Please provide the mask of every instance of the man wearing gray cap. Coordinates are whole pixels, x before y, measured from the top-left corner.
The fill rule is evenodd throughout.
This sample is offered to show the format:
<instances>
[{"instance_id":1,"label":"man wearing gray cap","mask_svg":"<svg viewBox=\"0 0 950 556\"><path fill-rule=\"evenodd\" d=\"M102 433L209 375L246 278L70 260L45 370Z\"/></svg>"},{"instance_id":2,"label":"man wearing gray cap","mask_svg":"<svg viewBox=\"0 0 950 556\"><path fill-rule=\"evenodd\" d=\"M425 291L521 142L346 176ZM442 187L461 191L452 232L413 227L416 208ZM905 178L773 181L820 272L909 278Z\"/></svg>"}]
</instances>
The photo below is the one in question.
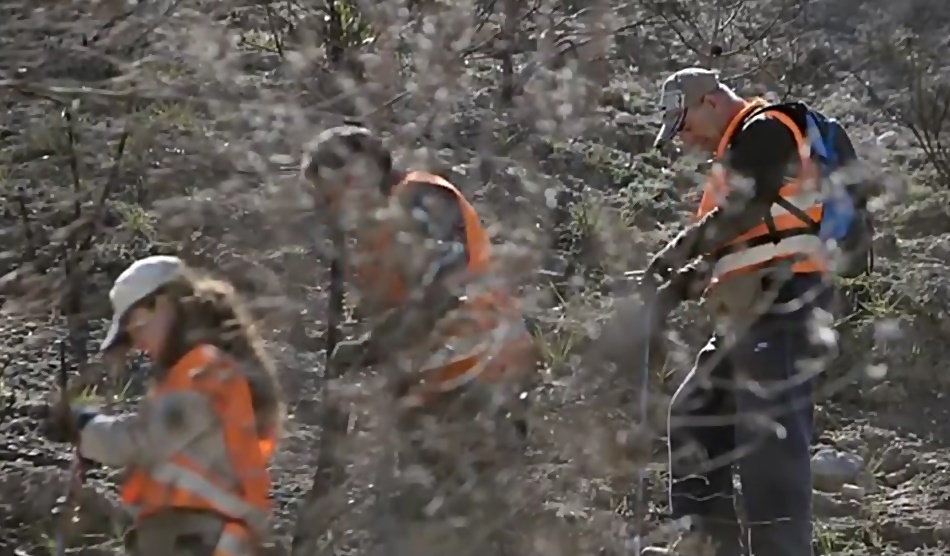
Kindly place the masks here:
<instances>
[{"instance_id":1,"label":"man wearing gray cap","mask_svg":"<svg viewBox=\"0 0 950 556\"><path fill-rule=\"evenodd\" d=\"M654 144L661 149L677 138L685 149L710 154L715 158L694 222L652 260L648 271L664 279L690 261L702 256L707 268L702 285L685 287L681 299L702 292L717 329L670 403L670 510L675 519L688 518L692 530L687 539L713 543L716 556L808 556L812 554L810 445L813 429L812 379L815 372L800 365L806 358L820 361L835 353L834 333L814 334L819 327L827 330L830 319L829 259L821 233L825 204L819 188L825 169L813 155L809 108L801 103L771 105L760 99L746 101L721 82L716 71L692 67L672 74L662 85L663 124ZM742 533L734 503L733 466L741 481L747 535ZM842 160L855 154L839 125ZM669 554L669 549L647 548L643 554ZM822 117L825 126L838 124ZM818 337L831 339L816 343Z\"/></svg>"}]
</instances>

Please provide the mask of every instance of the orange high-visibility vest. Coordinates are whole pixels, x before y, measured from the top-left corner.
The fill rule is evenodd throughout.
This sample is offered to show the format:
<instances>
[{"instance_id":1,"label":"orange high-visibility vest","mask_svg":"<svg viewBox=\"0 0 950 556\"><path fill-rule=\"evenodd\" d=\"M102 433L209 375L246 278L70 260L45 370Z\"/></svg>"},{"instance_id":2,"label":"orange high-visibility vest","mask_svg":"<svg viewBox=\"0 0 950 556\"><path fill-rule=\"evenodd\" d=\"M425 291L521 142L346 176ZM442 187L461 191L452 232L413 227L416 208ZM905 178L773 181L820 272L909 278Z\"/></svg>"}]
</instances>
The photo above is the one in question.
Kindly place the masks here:
<instances>
[{"instance_id":1,"label":"orange high-visibility vest","mask_svg":"<svg viewBox=\"0 0 950 556\"><path fill-rule=\"evenodd\" d=\"M715 283L730 276L750 272L793 257L799 260L792 265L793 273L808 273L824 271L828 268L824 245L812 224L803 220L801 216L778 204L773 204L770 211L774 226L771 232L765 221L714 251L713 279ZM788 116L776 110L765 109L755 116L772 117L784 124L794 136L799 151L801 170L796 178L788 180L779 193L782 198L817 224L822 220L822 200L816 168L810 157L810 147L795 122ZM756 100L747 104L731 121L718 146L715 163L706 185L696 216L701 218L714 209L725 196L729 187L726 171L720 162L734 136L750 114L767 106L765 100Z\"/></svg>"},{"instance_id":2,"label":"orange high-visibility vest","mask_svg":"<svg viewBox=\"0 0 950 556\"><path fill-rule=\"evenodd\" d=\"M445 179L430 173L416 171L408 173L391 191L391 200L410 184L424 184L442 188L452 193L458 202L464 220L465 238L468 257L465 301L438 325L434 333L440 342L444 340L445 349L438 350L421 366L419 387L403 401L412 405L424 403L439 393L457 388L476 378L490 382L500 380L525 367L522 363L531 357L534 342L527 331L517 302L502 284L486 282L493 279L490 239L474 208L454 186ZM385 269L385 256L393 241L392 233L385 229L373 239L369 248L375 255L365 257L367 262L356 269L357 280L362 287L374 289L383 288L383 294L394 307L405 301L408 291L401 275L394 269Z\"/></svg>"},{"instance_id":3,"label":"orange high-visibility vest","mask_svg":"<svg viewBox=\"0 0 950 556\"><path fill-rule=\"evenodd\" d=\"M190 454L187 447L153 469L133 469L122 486L121 498L138 522L162 510L176 509L214 512L222 516L226 524L213 556L252 556L257 539L265 532L270 506L268 495L270 480L266 463L274 451L275 437L259 438L248 384L229 357L211 345L201 345L192 349L175 364L163 381L151 390L147 396L156 400L169 393L185 391L197 391L207 394L223 428L223 438L231 467L238 484L230 486L213 472L197 462L201 459Z\"/></svg>"}]
</instances>

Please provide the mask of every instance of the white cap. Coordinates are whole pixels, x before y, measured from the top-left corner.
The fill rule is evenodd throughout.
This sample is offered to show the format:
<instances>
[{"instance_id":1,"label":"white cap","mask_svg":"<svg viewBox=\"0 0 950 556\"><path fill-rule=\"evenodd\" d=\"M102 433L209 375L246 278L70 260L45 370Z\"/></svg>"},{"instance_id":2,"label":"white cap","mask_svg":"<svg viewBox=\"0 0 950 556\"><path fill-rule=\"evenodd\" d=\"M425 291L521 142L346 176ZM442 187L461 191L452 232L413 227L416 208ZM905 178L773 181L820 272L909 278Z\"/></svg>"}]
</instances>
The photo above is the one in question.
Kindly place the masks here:
<instances>
[{"instance_id":1,"label":"white cap","mask_svg":"<svg viewBox=\"0 0 950 556\"><path fill-rule=\"evenodd\" d=\"M163 286L173 281L181 276L186 266L182 260L173 256L151 256L136 261L123 272L116 280L110 292L110 299L113 309L113 315L111 324L106 336L101 345L100 351L106 351L112 347L120 335L122 324L122 320L131 307L157 291Z\"/></svg>"}]
</instances>

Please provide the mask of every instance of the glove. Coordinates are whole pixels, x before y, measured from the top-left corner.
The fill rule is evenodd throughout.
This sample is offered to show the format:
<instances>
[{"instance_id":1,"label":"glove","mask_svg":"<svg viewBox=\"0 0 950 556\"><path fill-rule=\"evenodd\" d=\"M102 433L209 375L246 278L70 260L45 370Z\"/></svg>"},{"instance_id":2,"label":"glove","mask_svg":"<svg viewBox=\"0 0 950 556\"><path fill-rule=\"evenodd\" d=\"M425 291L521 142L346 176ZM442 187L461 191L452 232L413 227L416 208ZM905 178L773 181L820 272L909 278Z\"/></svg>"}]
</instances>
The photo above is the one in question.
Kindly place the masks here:
<instances>
[{"instance_id":1,"label":"glove","mask_svg":"<svg viewBox=\"0 0 950 556\"><path fill-rule=\"evenodd\" d=\"M684 301L699 299L703 294L707 288L711 279L711 266L700 258L677 271L670 279L669 286L671 290L676 292L677 298Z\"/></svg>"},{"instance_id":2,"label":"glove","mask_svg":"<svg viewBox=\"0 0 950 556\"><path fill-rule=\"evenodd\" d=\"M334 366L350 367L355 365L364 366L374 365L377 361L375 350L373 347L369 333L358 339L339 342L335 347L328 360L328 364Z\"/></svg>"},{"instance_id":3,"label":"glove","mask_svg":"<svg viewBox=\"0 0 950 556\"><path fill-rule=\"evenodd\" d=\"M698 228L694 225L682 230L653 257L648 265L647 270L661 277L661 282L670 279L682 266L687 264L699 254L694 253L692 247Z\"/></svg>"},{"instance_id":4,"label":"glove","mask_svg":"<svg viewBox=\"0 0 950 556\"><path fill-rule=\"evenodd\" d=\"M679 268L689 260L683 260L681 255L678 251L676 243L671 242L656 254L651 260L647 267L646 271L652 275L658 276L661 282L669 280L679 272Z\"/></svg>"},{"instance_id":5,"label":"glove","mask_svg":"<svg viewBox=\"0 0 950 556\"><path fill-rule=\"evenodd\" d=\"M651 259L645 271L648 276L657 276L661 282L668 280L673 273L673 270L667 259L669 254L669 248L664 248Z\"/></svg>"},{"instance_id":6,"label":"glove","mask_svg":"<svg viewBox=\"0 0 950 556\"><path fill-rule=\"evenodd\" d=\"M41 426L41 433L48 439L54 442L77 444L80 439L80 434L83 427L97 415L96 411L85 408L72 408L59 404L54 404L49 408L49 412Z\"/></svg>"}]
</instances>

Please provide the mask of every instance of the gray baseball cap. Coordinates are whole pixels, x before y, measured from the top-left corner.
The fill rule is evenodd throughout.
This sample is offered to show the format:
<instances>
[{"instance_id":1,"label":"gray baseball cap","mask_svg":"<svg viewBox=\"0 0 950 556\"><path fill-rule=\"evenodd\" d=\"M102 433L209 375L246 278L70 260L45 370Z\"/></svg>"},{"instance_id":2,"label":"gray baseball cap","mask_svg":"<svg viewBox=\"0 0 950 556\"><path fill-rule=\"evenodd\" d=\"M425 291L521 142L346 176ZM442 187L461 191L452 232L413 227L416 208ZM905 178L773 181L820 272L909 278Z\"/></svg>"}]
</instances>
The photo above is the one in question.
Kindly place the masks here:
<instances>
[{"instance_id":1,"label":"gray baseball cap","mask_svg":"<svg viewBox=\"0 0 950 556\"><path fill-rule=\"evenodd\" d=\"M113 310L113 318L109 329L99 351L105 352L113 348L122 335L123 321L125 316L134 305L160 290L164 286L172 282L183 275L186 267L184 262L176 256L150 256L136 261L124 271L116 280L109 295Z\"/></svg>"},{"instance_id":2,"label":"gray baseball cap","mask_svg":"<svg viewBox=\"0 0 950 556\"><path fill-rule=\"evenodd\" d=\"M663 112L662 126L654 141L654 148L660 148L672 140L681 130L685 121L686 109L699 103L704 96L719 89L721 85L718 72L698 67L693 67L680 70L670 76L662 83L660 99L660 108Z\"/></svg>"}]
</instances>

